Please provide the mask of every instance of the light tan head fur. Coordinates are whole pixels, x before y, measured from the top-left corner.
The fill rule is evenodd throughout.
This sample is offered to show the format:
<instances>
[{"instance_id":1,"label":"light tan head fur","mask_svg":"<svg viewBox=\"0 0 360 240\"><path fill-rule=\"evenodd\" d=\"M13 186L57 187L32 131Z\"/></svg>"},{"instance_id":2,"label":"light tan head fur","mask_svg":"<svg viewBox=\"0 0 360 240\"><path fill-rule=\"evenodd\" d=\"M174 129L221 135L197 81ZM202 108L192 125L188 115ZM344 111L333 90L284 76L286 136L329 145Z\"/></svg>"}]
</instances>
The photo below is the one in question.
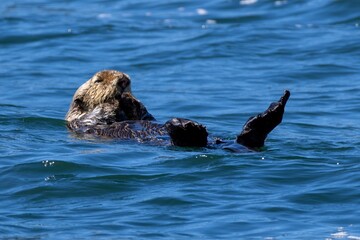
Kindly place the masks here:
<instances>
[{"instance_id":1,"label":"light tan head fur","mask_svg":"<svg viewBox=\"0 0 360 240\"><path fill-rule=\"evenodd\" d=\"M105 70L96 73L95 75L77 89L75 93L71 103L70 108L65 118L66 121L71 121L80 117L92 110L101 104L106 103L118 104L118 100L123 92L127 92L131 93L131 84L130 77L124 73L118 71L112 70Z\"/></svg>"}]
</instances>

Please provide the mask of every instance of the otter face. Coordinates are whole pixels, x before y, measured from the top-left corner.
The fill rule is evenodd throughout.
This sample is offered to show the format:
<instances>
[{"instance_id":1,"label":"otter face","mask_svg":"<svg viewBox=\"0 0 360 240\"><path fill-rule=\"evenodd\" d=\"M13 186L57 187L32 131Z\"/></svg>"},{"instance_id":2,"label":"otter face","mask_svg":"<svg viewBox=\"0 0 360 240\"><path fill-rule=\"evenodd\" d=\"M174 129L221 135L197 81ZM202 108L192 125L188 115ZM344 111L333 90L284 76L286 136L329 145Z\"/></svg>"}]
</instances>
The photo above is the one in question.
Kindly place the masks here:
<instances>
[{"instance_id":1,"label":"otter face","mask_svg":"<svg viewBox=\"0 0 360 240\"><path fill-rule=\"evenodd\" d=\"M104 103L118 104L118 100L123 93L127 92L131 93L131 84L130 77L126 74L118 71L112 70L105 70L96 73L95 75L82 85L78 89L74 95L70 108L66 116L66 121L71 121L82 116L92 110L96 107Z\"/></svg>"}]
</instances>

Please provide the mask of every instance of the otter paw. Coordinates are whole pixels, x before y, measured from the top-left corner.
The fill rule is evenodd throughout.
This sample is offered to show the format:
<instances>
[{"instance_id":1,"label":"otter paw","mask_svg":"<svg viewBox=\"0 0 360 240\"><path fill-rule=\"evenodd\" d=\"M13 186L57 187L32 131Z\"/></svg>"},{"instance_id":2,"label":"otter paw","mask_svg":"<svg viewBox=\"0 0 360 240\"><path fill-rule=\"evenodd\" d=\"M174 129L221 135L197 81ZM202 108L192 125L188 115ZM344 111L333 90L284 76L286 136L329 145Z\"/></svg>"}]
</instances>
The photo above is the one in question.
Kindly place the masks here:
<instances>
[{"instance_id":1,"label":"otter paw","mask_svg":"<svg viewBox=\"0 0 360 240\"><path fill-rule=\"evenodd\" d=\"M165 127L169 134L171 138L172 144L176 146L189 147L207 147L207 138L208 134L206 128L202 125L196 122L186 119L178 118L173 118L165 123Z\"/></svg>"}]
</instances>

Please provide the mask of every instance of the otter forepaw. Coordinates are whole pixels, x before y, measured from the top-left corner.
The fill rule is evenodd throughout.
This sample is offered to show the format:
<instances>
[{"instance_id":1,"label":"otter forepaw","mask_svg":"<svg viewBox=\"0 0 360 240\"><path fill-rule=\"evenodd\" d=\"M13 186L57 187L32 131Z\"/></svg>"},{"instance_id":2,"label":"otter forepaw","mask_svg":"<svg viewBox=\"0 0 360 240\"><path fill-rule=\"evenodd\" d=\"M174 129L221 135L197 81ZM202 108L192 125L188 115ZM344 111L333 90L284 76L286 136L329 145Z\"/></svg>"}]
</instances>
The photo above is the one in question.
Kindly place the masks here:
<instances>
[{"instance_id":1,"label":"otter forepaw","mask_svg":"<svg viewBox=\"0 0 360 240\"><path fill-rule=\"evenodd\" d=\"M126 92L121 95L120 102L120 104L122 108L127 120L146 120L151 121L155 120L155 119L147 110L145 106L130 93Z\"/></svg>"},{"instance_id":2,"label":"otter forepaw","mask_svg":"<svg viewBox=\"0 0 360 240\"><path fill-rule=\"evenodd\" d=\"M171 138L172 144L176 146L189 147L203 147L207 146L207 138L208 134L206 128L202 125L196 122L187 119L177 118L173 118L165 123L165 127L169 134Z\"/></svg>"}]
</instances>

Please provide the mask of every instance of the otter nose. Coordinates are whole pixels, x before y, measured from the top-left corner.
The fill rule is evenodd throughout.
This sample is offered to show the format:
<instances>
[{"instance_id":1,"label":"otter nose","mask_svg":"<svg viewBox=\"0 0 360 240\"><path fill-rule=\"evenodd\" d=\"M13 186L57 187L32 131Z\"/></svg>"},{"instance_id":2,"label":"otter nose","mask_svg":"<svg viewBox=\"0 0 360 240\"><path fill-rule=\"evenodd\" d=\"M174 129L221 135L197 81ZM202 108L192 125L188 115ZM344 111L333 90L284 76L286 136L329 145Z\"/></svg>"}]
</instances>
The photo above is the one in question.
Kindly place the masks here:
<instances>
[{"instance_id":1,"label":"otter nose","mask_svg":"<svg viewBox=\"0 0 360 240\"><path fill-rule=\"evenodd\" d=\"M130 80L126 74L122 74L124 75L122 77L118 79L117 84L120 88L123 91L130 86Z\"/></svg>"}]
</instances>

